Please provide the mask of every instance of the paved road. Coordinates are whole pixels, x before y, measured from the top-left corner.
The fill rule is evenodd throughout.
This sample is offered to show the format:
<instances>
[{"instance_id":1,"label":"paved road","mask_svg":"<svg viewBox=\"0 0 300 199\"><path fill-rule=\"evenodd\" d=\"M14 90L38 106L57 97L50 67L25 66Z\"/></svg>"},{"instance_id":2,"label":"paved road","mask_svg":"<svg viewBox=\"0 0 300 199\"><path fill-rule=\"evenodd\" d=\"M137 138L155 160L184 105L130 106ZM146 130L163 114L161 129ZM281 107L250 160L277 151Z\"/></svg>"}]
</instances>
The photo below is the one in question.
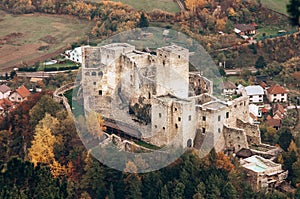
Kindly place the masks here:
<instances>
[{"instance_id":1,"label":"paved road","mask_svg":"<svg viewBox=\"0 0 300 199\"><path fill-rule=\"evenodd\" d=\"M32 72L21 72L17 71L17 76L20 77L27 77L32 78L30 77L44 78L49 77L53 75L61 73L66 73L70 71L68 70L66 71L56 71L46 72L42 71ZM72 70L75 71L77 70Z\"/></svg>"}]
</instances>

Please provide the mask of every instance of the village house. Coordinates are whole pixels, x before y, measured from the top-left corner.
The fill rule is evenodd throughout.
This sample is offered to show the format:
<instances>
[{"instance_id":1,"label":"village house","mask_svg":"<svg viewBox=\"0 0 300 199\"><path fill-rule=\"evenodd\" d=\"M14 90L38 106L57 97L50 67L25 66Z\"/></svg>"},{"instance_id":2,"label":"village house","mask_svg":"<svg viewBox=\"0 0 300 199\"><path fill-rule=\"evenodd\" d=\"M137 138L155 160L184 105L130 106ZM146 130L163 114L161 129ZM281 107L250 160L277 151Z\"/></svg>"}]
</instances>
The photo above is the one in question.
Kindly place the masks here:
<instances>
[{"instance_id":1,"label":"village house","mask_svg":"<svg viewBox=\"0 0 300 199\"><path fill-rule=\"evenodd\" d=\"M68 59L74 62L79 63L81 64L82 62L82 47L77 47L72 50L69 50L65 51L65 55L66 59ZM89 45L85 46L88 47L88 46Z\"/></svg>"},{"instance_id":2,"label":"village house","mask_svg":"<svg viewBox=\"0 0 300 199\"><path fill-rule=\"evenodd\" d=\"M27 99L27 97L31 94L29 90L23 85L21 86L14 91L13 91L9 97L9 100L12 102L22 102Z\"/></svg>"},{"instance_id":3,"label":"village house","mask_svg":"<svg viewBox=\"0 0 300 199\"><path fill-rule=\"evenodd\" d=\"M257 155L256 155L249 157L240 161L243 168L246 170L247 174L247 179L250 183L252 187L255 191L264 190L264 189L268 191L277 187L287 178L288 172L289 171L284 171L281 164L274 163L274 162L268 159L266 159Z\"/></svg>"},{"instance_id":4,"label":"village house","mask_svg":"<svg viewBox=\"0 0 300 199\"><path fill-rule=\"evenodd\" d=\"M287 95L288 91L284 88L278 84L277 84L273 86L268 89L267 90L267 97L270 103L277 102L287 102Z\"/></svg>"},{"instance_id":5,"label":"village house","mask_svg":"<svg viewBox=\"0 0 300 199\"><path fill-rule=\"evenodd\" d=\"M234 32L240 36L245 39L246 39L250 38L247 36L252 36L256 34L256 24L236 24L234 27Z\"/></svg>"},{"instance_id":6,"label":"village house","mask_svg":"<svg viewBox=\"0 0 300 199\"><path fill-rule=\"evenodd\" d=\"M230 81L223 81L225 82L221 82L219 86L219 87L222 91L222 94L225 95L232 95L236 93L236 85Z\"/></svg>"},{"instance_id":7,"label":"village house","mask_svg":"<svg viewBox=\"0 0 300 199\"><path fill-rule=\"evenodd\" d=\"M272 127L277 130L281 127L281 119L276 119L272 118L269 114L266 119L266 124L271 127Z\"/></svg>"},{"instance_id":8,"label":"village house","mask_svg":"<svg viewBox=\"0 0 300 199\"><path fill-rule=\"evenodd\" d=\"M7 85L3 84L1 85L0 86L0 99L7 98L8 98L9 94L10 96L11 90Z\"/></svg>"},{"instance_id":9,"label":"village house","mask_svg":"<svg viewBox=\"0 0 300 199\"><path fill-rule=\"evenodd\" d=\"M250 123L252 123L252 124L256 122L258 118L262 117L262 113L260 109L257 105L253 104L249 104L249 109L250 119Z\"/></svg>"},{"instance_id":10,"label":"village house","mask_svg":"<svg viewBox=\"0 0 300 199\"><path fill-rule=\"evenodd\" d=\"M277 103L275 104L273 104L272 107L273 118L276 119L283 119L286 115L286 111L282 105Z\"/></svg>"},{"instance_id":11,"label":"village house","mask_svg":"<svg viewBox=\"0 0 300 199\"><path fill-rule=\"evenodd\" d=\"M263 103L263 101L264 91L262 87L258 85L252 85L254 86L249 86L245 87L245 92L248 97L249 95L249 99L250 103Z\"/></svg>"}]
</instances>

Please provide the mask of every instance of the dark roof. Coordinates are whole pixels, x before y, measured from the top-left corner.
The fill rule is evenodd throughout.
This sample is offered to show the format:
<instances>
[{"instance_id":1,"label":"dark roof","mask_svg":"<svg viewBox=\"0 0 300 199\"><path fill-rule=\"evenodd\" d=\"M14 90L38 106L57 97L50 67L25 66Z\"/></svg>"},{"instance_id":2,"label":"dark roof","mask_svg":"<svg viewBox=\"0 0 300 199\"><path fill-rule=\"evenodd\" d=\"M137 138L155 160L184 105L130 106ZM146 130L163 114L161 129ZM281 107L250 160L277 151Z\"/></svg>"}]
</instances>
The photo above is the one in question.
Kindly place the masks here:
<instances>
[{"instance_id":1,"label":"dark roof","mask_svg":"<svg viewBox=\"0 0 300 199\"><path fill-rule=\"evenodd\" d=\"M240 158L247 158L253 155L250 149L243 148L239 150L236 154L237 157Z\"/></svg>"},{"instance_id":2,"label":"dark roof","mask_svg":"<svg viewBox=\"0 0 300 199\"><path fill-rule=\"evenodd\" d=\"M266 121L268 122L266 122L269 126L274 127L280 127L281 125L281 120L280 119L276 119L270 118L270 119Z\"/></svg>"},{"instance_id":3,"label":"dark roof","mask_svg":"<svg viewBox=\"0 0 300 199\"><path fill-rule=\"evenodd\" d=\"M3 84L1 85L0 86L0 92L5 93L9 91L11 91L11 90L7 85Z\"/></svg>"},{"instance_id":4,"label":"dark roof","mask_svg":"<svg viewBox=\"0 0 300 199\"><path fill-rule=\"evenodd\" d=\"M262 82L260 81L266 82L268 78L266 75L256 75L255 78L256 82L258 83Z\"/></svg>"},{"instance_id":5,"label":"dark roof","mask_svg":"<svg viewBox=\"0 0 300 199\"><path fill-rule=\"evenodd\" d=\"M247 31L251 31L255 30L255 26L251 24L237 24L236 23L235 28L238 29L243 32Z\"/></svg>"},{"instance_id":6,"label":"dark roof","mask_svg":"<svg viewBox=\"0 0 300 199\"><path fill-rule=\"evenodd\" d=\"M221 82L219 86L220 86L221 89L236 89L236 85L230 81L223 81L225 82Z\"/></svg>"},{"instance_id":7,"label":"dark roof","mask_svg":"<svg viewBox=\"0 0 300 199\"><path fill-rule=\"evenodd\" d=\"M275 85L271 87L267 90L268 92L268 94L282 94L287 93L287 90L282 87L278 84Z\"/></svg>"}]
</instances>

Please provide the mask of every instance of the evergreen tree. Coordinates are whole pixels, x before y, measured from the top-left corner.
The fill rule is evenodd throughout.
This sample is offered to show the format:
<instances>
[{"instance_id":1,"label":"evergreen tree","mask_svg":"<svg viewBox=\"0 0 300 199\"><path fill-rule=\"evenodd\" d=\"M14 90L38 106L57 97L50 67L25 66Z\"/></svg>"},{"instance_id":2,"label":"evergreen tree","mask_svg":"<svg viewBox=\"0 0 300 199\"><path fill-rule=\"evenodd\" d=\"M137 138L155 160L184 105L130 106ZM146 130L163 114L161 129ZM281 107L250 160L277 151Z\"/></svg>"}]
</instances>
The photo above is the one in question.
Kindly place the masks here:
<instances>
[{"instance_id":1,"label":"evergreen tree","mask_svg":"<svg viewBox=\"0 0 300 199\"><path fill-rule=\"evenodd\" d=\"M149 22L147 18L143 12L140 17L140 22L139 20L138 27L141 28L148 27L149 26Z\"/></svg>"},{"instance_id":2,"label":"evergreen tree","mask_svg":"<svg viewBox=\"0 0 300 199\"><path fill-rule=\"evenodd\" d=\"M85 161L86 162L86 166L84 167L85 173L82 178L81 184L81 188L82 188L88 191L92 198L105 198L106 194L106 190L104 182L105 182L104 178L105 178L103 165L101 165L99 161L92 157L90 153L88 153L88 154Z\"/></svg>"},{"instance_id":3,"label":"evergreen tree","mask_svg":"<svg viewBox=\"0 0 300 199\"><path fill-rule=\"evenodd\" d=\"M299 27L300 23L300 1L298 0L290 0L288 5L287 6L287 12L289 13L290 17L290 21L293 26L297 26L298 25Z\"/></svg>"},{"instance_id":4,"label":"evergreen tree","mask_svg":"<svg viewBox=\"0 0 300 199\"><path fill-rule=\"evenodd\" d=\"M238 197L237 191L233 185L229 182L223 187L222 193L222 197L228 199L237 199Z\"/></svg>"},{"instance_id":5,"label":"evergreen tree","mask_svg":"<svg viewBox=\"0 0 300 199\"><path fill-rule=\"evenodd\" d=\"M111 183L110 188L108 195L108 199L115 199L114 191L113 187L113 183L112 185Z\"/></svg>"},{"instance_id":6,"label":"evergreen tree","mask_svg":"<svg viewBox=\"0 0 300 199\"><path fill-rule=\"evenodd\" d=\"M281 128L278 132L279 136L278 143L283 150L287 151L288 147L289 147L292 140L294 139L290 129L285 127Z\"/></svg>"},{"instance_id":7,"label":"evergreen tree","mask_svg":"<svg viewBox=\"0 0 300 199\"><path fill-rule=\"evenodd\" d=\"M125 188L125 195L127 199L142 199L142 195L141 188L142 187L141 178L135 173L131 173L127 175L124 180Z\"/></svg>"},{"instance_id":8,"label":"evergreen tree","mask_svg":"<svg viewBox=\"0 0 300 199\"><path fill-rule=\"evenodd\" d=\"M31 110L30 113L30 121L31 125L35 126L40 120L44 118L46 113L48 113L53 116L55 116L58 111L59 111L61 107L59 103L55 101L54 100L53 98L48 95L44 95L36 104Z\"/></svg>"},{"instance_id":9,"label":"evergreen tree","mask_svg":"<svg viewBox=\"0 0 300 199\"><path fill-rule=\"evenodd\" d=\"M260 69L265 68L266 67L266 63L264 57L263 56L259 56L255 64L255 68Z\"/></svg>"},{"instance_id":10,"label":"evergreen tree","mask_svg":"<svg viewBox=\"0 0 300 199\"><path fill-rule=\"evenodd\" d=\"M164 185L160 192L159 199L170 199L170 196L167 185Z\"/></svg>"}]
</instances>

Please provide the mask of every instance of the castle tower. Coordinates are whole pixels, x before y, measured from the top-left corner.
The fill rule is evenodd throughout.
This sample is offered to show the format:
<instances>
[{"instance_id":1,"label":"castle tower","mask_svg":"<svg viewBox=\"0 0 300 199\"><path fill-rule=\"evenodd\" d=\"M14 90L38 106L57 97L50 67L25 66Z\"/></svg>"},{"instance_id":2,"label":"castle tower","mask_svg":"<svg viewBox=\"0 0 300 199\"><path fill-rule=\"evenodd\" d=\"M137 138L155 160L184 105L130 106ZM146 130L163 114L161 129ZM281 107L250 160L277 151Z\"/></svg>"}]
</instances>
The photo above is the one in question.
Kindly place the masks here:
<instances>
[{"instance_id":1,"label":"castle tower","mask_svg":"<svg viewBox=\"0 0 300 199\"><path fill-rule=\"evenodd\" d=\"M156 77L157 87L156 86L157 95L165 95L170 94L180 98L188 98L189 72L189 50L175 45L170 46L164 47L157 49L157 73Z\"/></svg>"}]
</instances>

